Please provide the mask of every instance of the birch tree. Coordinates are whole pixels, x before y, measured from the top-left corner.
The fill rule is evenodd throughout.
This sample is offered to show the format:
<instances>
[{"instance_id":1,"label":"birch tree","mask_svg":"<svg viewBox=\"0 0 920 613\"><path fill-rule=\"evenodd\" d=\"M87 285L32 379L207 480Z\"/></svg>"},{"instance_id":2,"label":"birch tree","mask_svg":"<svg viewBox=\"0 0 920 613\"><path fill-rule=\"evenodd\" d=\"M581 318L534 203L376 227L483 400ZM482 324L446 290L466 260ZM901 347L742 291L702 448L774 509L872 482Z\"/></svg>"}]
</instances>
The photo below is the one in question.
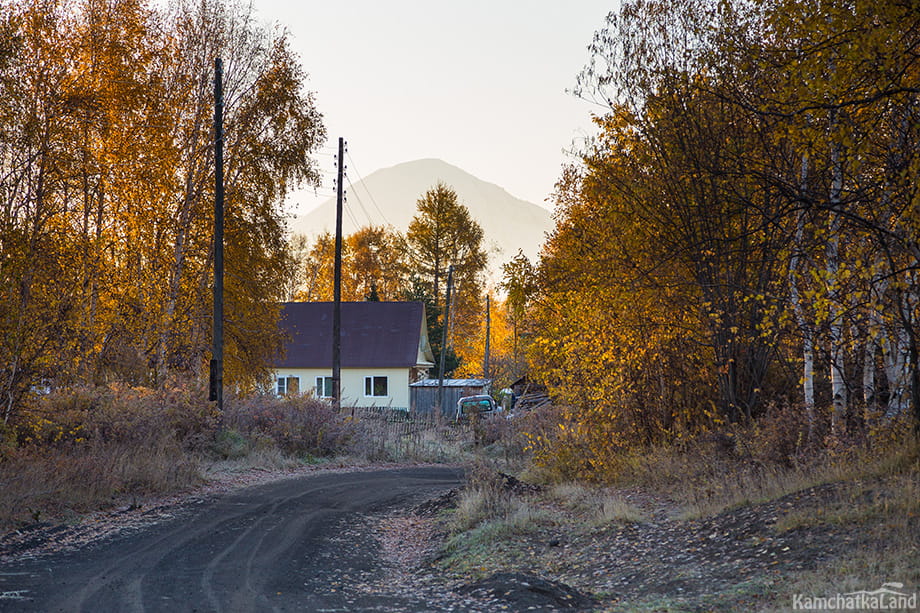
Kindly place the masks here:
<instances>
[{"instance_id":1,"label":"birch tree","mask_svg":"<svg viewBox=\"0 0 920 613\"><path fill-rule=\"evenodd\" d=\"M324 138L322 120L303 84L306 77L285 38L257 27L247 7L214 1L174 3L168 10L141 0L18 0L0 5L0 127L0 386L5 420L12 416L32 385L47 379L58 385L119 380L148 385L163 384L170 376L198 376L210 342L211 207L213 184L211 132L213 59L223 55L227 66L227 132L228 376L242 386L251 384L279 344L275 313L292 265L281 209L285 192L299 182L318 180L311 154Z\"/></svg>"}]
</instances>

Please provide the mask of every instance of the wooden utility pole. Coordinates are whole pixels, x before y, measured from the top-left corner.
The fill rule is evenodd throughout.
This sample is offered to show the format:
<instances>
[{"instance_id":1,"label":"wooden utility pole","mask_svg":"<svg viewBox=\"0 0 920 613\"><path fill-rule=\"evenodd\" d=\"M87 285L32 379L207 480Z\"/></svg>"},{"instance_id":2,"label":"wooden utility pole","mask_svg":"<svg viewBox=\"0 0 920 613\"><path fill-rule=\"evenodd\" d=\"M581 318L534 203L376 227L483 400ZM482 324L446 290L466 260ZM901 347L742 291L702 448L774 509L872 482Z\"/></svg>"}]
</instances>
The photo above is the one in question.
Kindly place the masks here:
<instances>
[{"instance_id":1,"label":"wooden utility pole","mask_svg":"<svg viewBox=\"0 0 920 613\"><path fill-rule=\"evenodd\" d=\"M337 172L336 222L335 231L333 320L332 375L334 405L336 409L341 409L341 287L342 265L342 226L344 191L343 187L344 179L344 139L340 137L338 141Z\"/></svg>"},{"instance_id":2,"label":"wooden utility pole","mask_svg":"<svg viewBox=\"0 0 920 613\"><path fill-rule=\"evenodd\" d=\"M443 415L444 410L444 377L446 353L449 337L449 330L451 299L453 280L453 265L448 267L448 274L445 303L444 320L442 328L442 334L439 364L438 407Z\"/></svg>"},{"instance_id":3,"label":"wooden utility pole","mask_svg":"<svg viewBox=\"0 0 920 613\"><path fill-rule=\"evenodd\" d=\"M485 341L484 356L483 371L485 380L490 378L490 344L491 322L491 299L490 295L487 295L486 300L486 324Z\"/></svg>"},{"instance_id":4,"label":"wooden utility pole","mask_svg":"<svg viewBox=\"0 0 920 613\"><path fill-rule=\"evenodd\" d=\"M223 162L223 70L221 57L214 60L214 97L215 101L214 114L214 143L215 183L214 222L213 238L214 244L214 259L212 360L210 364L209 399L217 402L218 411L223 412L223 356L224 334L223 324L224 312L223 294L224 290L224 185Z\"/></svg>"}]
</instances>

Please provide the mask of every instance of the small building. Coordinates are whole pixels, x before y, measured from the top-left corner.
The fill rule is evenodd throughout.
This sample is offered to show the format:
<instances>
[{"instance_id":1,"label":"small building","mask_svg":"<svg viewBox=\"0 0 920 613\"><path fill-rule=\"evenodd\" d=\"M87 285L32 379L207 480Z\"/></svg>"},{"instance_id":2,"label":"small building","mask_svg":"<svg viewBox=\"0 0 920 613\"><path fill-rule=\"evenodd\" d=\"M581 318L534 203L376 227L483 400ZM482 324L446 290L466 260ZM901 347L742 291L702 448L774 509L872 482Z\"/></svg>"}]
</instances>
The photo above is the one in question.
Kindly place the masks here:
<instances>
[{"instance_id":1,"label":"small building","mask_svg":"<svg viewBox=\"0 0 920 613\"><path fill-rule=\"evenodd\" d=\"M409 384L426 377L434 361L428 338L424 303L419 302L343 302L341 306L341 405L357 407L385 407L409 409ZM284 354L273 366L274 389L277 394L311 393L320 398L332 398L332 384L333 302L290 302L283 305L280 325L286 335Z\"/></svg>"},{"instance_id":2,"label":"small building","mask_svg":"<svg viewBox=\"0 0 920 613\"><path fill-rule=\"evenodd\" d=\"M487 379L444 379L444 405L442 409L442 414L447 417L454 417L458 400L463 397L490 393L492 380ZM425 379L410 384L410 410L419 413L432 413L439 404L439 379Z\"/></svg>"}]
</instances>

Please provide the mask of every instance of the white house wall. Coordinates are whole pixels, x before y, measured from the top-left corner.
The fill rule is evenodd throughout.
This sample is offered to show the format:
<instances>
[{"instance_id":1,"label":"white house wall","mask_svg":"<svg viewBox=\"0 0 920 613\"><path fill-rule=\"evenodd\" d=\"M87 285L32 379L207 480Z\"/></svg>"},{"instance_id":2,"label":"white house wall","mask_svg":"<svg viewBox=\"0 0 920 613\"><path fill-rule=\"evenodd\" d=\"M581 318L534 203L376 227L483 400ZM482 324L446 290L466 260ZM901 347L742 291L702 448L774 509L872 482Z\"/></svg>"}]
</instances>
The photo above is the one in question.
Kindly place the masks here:
<instances>
[{"instance_id":1,"label":"white house wall","mask_svg":"<svg viewBox=\"0 0 920 613\"><path fill-rule=\"evenodd\" d=\"M341 406L409 408L409 368L389 368L363 369L341 368L342 399ZM279 377L299 377L300 393L313 393L316 378L321 376L326 377L332 377L332 370L288 368L274 371L275 379ZM365 380L366 376L386 376L388 380L387 384L388 392L387 397L368 397L364 396L365 386Z\"/></svg>"}]
</instances>

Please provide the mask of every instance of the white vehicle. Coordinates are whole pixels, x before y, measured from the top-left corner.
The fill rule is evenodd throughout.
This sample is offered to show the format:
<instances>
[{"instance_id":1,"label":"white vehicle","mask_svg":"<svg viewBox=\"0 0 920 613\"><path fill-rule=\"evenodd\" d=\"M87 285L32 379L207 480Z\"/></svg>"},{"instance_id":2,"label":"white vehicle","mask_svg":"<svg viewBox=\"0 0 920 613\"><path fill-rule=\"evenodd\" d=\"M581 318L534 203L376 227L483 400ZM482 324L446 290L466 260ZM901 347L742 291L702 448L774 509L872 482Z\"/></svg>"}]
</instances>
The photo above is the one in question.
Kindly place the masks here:
<instances>
[{"instance_id":1,"label":"white vehicle","mask_svg":"<svg viewBox=\"0 0 920 613\"><path fill-rule=\"evenodd\" d=\"M457 423L485 418L502 412L501 408L490 395L476 395L474 396L463 397L458 400L457 406L456 419Z\"/></svg>"}]
</instances>

